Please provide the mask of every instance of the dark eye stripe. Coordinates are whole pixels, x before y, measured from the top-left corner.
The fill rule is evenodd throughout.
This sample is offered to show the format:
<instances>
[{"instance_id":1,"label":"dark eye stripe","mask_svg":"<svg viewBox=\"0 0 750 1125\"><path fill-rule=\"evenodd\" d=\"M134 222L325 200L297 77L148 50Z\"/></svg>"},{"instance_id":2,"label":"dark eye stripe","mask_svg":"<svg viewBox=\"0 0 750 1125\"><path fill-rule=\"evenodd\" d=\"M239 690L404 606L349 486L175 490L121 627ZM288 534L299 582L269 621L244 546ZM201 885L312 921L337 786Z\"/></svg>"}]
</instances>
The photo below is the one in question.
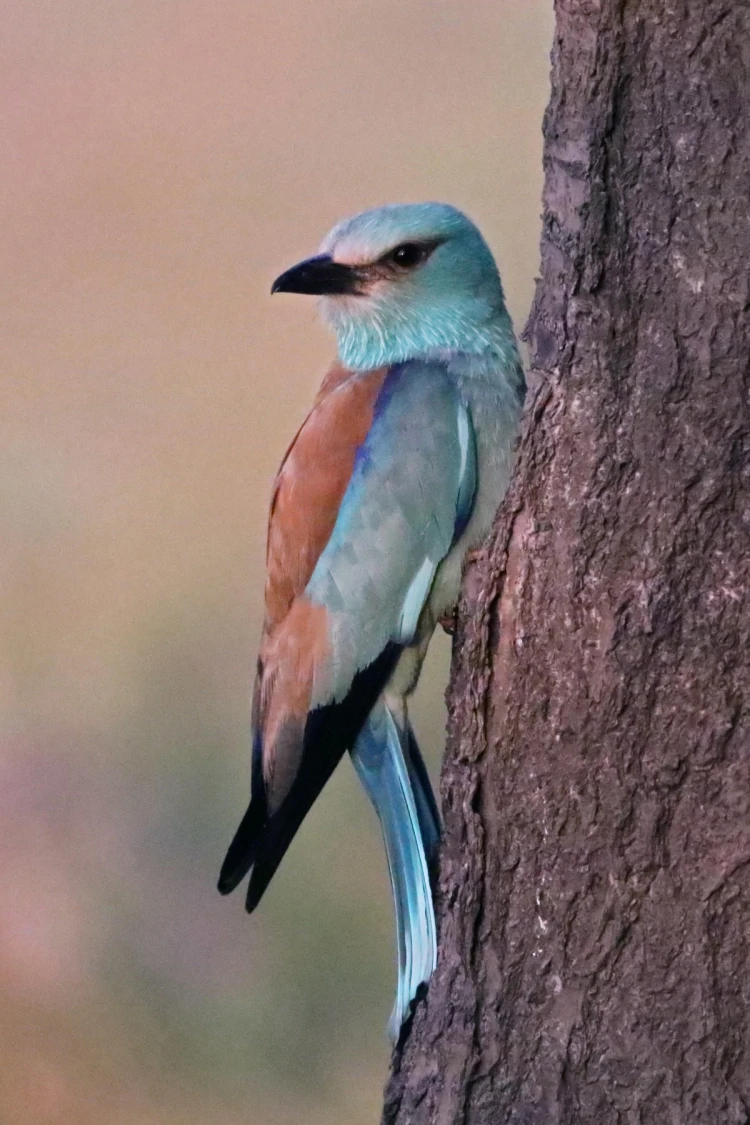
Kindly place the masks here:
<instances>
[{"instance_id":1,"label":"dark eye stripe","mask_svg":"<svg viewBox=\"0 0 750 1125\"><path fill-rule=\"evenodd\" d=\"M440 243L440 240L432 240L428 241L409 241L401 243L394 247L379 259L379 263L388 267L395 267L399 270L408 270L416 268L425 262Z\"/></svg>"}]
</instances>

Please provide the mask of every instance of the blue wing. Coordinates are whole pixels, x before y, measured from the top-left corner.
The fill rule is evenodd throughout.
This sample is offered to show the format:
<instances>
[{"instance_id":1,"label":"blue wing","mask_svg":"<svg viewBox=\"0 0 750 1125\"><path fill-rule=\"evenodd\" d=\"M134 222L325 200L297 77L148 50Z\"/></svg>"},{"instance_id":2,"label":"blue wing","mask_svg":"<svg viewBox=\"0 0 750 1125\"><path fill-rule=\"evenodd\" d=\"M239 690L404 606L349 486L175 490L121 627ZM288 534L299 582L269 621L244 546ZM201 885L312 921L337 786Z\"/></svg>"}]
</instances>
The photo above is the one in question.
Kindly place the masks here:
<instances>
[{"instance_id":1,"label":"blue wing","mask_svg":"<svg viewBox=\"0 0 750 1125\"><path fill-rule=\"evenodd\" d=\"M470 515L476 484L476 462L473 430L469 413L443 366L412 361L393 367L380 390L368 436L359 448L351 480L344 496L332 534L306 587L306 597L327 609L331 658L319 671L312 695L318 705L345 698L355 672L370 665L390 642L406 646L414 641L419 620L437 569Z\"/></svg>"}]
</instances>

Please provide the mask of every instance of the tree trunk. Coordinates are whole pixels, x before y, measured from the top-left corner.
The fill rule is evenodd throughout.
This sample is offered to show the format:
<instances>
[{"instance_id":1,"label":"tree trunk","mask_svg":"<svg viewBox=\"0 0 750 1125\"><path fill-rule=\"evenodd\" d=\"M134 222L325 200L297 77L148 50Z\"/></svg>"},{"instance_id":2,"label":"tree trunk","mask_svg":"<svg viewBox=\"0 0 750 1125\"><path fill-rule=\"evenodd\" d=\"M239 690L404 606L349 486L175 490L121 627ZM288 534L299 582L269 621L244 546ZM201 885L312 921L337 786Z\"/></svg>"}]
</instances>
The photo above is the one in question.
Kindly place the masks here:
<instances>
[{"instance_id":1,"label":"tree trunk","mask_svg":"<svg viewBox=\"0 0 750 1125\"><path fill-rule=\"evenodd\" d=\"M442 783L445 833L438 893L441 941L438 969L394 1058L383 1120L400 1125L684 1125L735 1125L750 1121L750 719L747 711L750 561L749 292L750 248L750 5L741 0L558 0L551 101L545 120L545 187L541 278L528 329L534 370L517 472L485 557L467 574L449 696L450 730Z\"/></svg>"}]
</instances>

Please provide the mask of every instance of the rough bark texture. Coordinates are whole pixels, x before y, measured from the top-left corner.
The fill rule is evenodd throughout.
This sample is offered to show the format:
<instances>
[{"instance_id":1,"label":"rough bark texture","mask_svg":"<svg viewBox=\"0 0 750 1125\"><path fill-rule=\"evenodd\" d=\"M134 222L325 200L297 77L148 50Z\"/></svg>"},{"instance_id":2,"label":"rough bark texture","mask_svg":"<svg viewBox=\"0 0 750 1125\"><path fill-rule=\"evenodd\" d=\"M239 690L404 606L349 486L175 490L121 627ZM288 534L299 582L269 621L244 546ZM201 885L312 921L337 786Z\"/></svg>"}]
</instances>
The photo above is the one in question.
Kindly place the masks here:
<instances>
[{"instance_id":1,"label":"rough bark texture","mask_svg":"<svg viewBox=\"0 0 750 1125\"><path fill-rule=\"evenodd\" d=\"M535 374L516 477L486 555L467 577L450 694L450 733L442 786L446 831L440 879L441 950L438 970L394 1061L383 1120L400 1125L625 1125L736 1125L750 1121L750 718L747 711L750 616L749 272L750 268L750 5L739 0L558 0L551 103L547 112L542 275L528 330Z\"/></svg>"}]
</instances>

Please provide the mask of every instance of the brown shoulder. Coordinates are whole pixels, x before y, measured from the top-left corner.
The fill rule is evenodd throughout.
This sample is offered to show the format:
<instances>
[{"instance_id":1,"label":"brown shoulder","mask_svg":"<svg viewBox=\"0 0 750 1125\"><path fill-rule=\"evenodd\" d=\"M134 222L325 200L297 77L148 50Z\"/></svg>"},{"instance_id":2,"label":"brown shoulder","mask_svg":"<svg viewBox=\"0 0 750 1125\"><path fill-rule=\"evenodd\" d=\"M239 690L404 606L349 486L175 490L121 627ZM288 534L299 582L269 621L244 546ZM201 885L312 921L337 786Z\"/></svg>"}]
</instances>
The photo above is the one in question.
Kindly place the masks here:
<instances>
[{"instance_id":1,"label":"brown shoulder","mask_svg":"<svg viewBox=\"0 0 750 1125\"><path fill-rule=\"evenodd\" d=\"M335 364L324 379L312 409L287 451L276 479L269 518L265 599L265 633L271 632L286 615L293 601L304 589L333 530L341 501L351 478L357 450L369 431L377 398L387 373L387 368L355 373Z\"/></svg>"}]
</instances>

